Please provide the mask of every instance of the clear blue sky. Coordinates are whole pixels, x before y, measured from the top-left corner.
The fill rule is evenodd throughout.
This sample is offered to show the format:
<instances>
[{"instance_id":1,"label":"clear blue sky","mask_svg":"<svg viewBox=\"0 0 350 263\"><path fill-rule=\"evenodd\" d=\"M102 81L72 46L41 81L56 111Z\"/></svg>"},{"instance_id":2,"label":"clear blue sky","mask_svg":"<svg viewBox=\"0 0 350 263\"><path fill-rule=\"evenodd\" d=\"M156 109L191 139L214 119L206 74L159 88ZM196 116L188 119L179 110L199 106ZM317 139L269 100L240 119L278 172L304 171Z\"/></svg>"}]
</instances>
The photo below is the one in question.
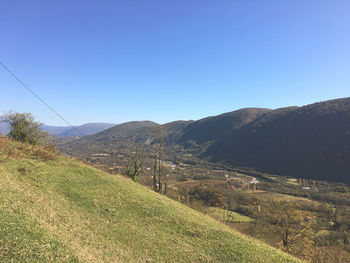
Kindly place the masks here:
<instances>
[{"instance_id":1,"label":"clear blue sky","mask_svg":"<svg viewBox=\"0 0 350 263\"><path fill-rule=\"evenodd\" d=\"M193 0L155 1L151 0L99 1L77 0L37 1L1 0L0 5L0 59L38 94L74 125L90 122L106 122L119 123L131 120L153 120L161 123L181 119L196 119L245 107L260 107L275 108L293 105L302 105L325 100L350 96L350 1L294 0L254 0ZM66 125L0 68L0 89L1 95L0 114L10 110L21 112L32 112L37 119L47 124Z\"/></svg>"}]
</instances>

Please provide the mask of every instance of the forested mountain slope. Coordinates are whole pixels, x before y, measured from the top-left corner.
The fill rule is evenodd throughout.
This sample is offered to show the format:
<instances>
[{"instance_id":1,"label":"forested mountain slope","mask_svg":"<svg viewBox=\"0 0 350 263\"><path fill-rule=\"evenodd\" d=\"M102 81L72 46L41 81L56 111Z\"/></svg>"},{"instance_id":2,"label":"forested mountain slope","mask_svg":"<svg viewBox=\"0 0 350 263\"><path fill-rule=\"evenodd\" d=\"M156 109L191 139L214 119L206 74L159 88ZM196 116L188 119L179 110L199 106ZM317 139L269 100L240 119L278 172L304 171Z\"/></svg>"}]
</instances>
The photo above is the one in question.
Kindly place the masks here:
<instances>
[{"instance_id":1,"label":"forested mountain slope","mask_svg":"<svg viewBox=\"0 0 350 263\"><path fill-rule=\"evenodd\" d=\"M216 162L223 162L234 166L249 167L262 171L288 176L350 183L350 98L344 98L298 107L289 107L272 110L260 108L247 108L195 121L177 121L162 125L167 132L164 141L172 152L179 148L182 154L186 151L197 157ZM63 142L61 149L71 154L77 154L107 151L117 152L123 148L140 146L145 147L153 144L154 138L153 130L158 124L151 122L132 122L113 127L100 133L75 140Z\"/></svg>"},{"instance_id":2,"label":"forested mountain slope","mask_svg":"<svg viewBox=\"0 0 350 263\"><path fill-rule=\"evenodd\" d=\"M238 129L231 132L216 142L205 152L204 156L208 156L214 161L223 161L234 165L254 167L269 172L296 177L301 177L350 183L350 99L346 98L308 105L300 108L293 108L279 109L263 115L252 122Z\"/></svg>"}]
</instances>

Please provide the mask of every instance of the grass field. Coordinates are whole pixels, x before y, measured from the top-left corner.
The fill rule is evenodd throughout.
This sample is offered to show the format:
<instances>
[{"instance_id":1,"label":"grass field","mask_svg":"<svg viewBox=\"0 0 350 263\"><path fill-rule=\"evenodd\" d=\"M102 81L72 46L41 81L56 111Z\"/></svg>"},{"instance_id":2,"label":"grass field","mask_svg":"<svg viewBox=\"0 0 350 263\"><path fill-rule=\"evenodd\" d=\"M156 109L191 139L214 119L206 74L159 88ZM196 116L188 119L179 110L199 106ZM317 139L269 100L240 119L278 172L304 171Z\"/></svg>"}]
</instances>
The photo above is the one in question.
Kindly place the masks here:
<instances>
[{"instance_id":1,"label":"grass field","mask_svg":"<svg viewBox=\"0 0 350 263\"><path fill-rule=\"evenodd\" d=\"M288 178L287 183L289 184L298 186L299 184L298 185L298 180L294 178Z\"/></svg>"},{"instance_id":2,"label":"grass field","mask_svg":"<svg viewBox=\"0 0 350 263\"><path fill-rule=\"evenodd\" d=\"M175 201L155 193L144 187L120 176L113 176L69 158L61 156L56 156L37 148L0 138L0 262L185 262L300 262L294 258L262 243L238 233L208 216L203 215Z\"/></svg>"}]
</instances>

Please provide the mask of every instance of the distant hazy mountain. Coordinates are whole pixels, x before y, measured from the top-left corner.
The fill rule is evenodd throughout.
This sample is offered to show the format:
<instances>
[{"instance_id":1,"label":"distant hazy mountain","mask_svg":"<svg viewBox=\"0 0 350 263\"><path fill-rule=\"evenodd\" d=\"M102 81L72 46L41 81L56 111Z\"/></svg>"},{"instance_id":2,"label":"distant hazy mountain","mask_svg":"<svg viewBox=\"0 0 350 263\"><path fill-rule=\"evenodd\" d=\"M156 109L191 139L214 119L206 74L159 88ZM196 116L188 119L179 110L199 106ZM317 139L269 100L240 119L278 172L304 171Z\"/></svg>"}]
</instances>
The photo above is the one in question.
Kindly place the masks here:
<instances>
[{"instance_id":1,"label":"distant hazy mountain","mask_svg":"<svg viewBox=\"0 0 350 263\"><path fill-rule=\"evenodd\" d=\"M115 124L105 123L87 123L89 124L84 124L80 126L74 126L74 128L73 128L69 126L55 126L43 125L42 128L43 131L47 132L52 135L61 137L84 136L85 136L97 133L105 130L111 127L115 126ZM4 117L0 116L0 131L1 134L5 135L9 133L11 129L9 124L6 122L1 122L1 121L5 119Z\"/></svg>"},{"instance_id":2,"label":"distant hazy mountain","mask_svg":"<svg viewBox=\"0 0 350 263\"><path fill-rule=\"evenodd\" d=\"M69 127L70 126L53 126L43 125L42 128L43 131L47 132L52 135L56 136L60 136L60 134L65 132L73 128Z\"/></svg>"},{"instance_id":3,"label":"distant hazy mountain","mask_svg":"<svg viewBox=\"0 0 350 263\"><path fill-rule=\"evenodd\" d=\"M10 127L8 123L3 121L5 120L5 117L1 116L0 116L0 134L5 135L7 135L10 131Z\"/></svg>"},{"instance_id":4,"label":"distant hazy mountain","mask_svg":"<svg viewBox=\"0 0 350 263\"><path fill-rule=\"evenodd\" d=\"M350 97L313 104L302 107L290 107L273 110L269 109L253 108L243 109L195 121L178 121L162 125L168 130L165 140L168 146L177 145L185 148L185 150L202 158L208 159L214 162L222 162L236 166L252 167L259 170L282 175L350 183ZM92 152L129 147L133 145L146 145L152 143L152 127L158 124L151 122L131 122L124 124L118 125L105 131L73 141L67 142L63 147L77 153L82 153L88 149Z\"/></svg>"},{"instance_id":5,"label":"distant hazy mountain","mask_svg":"<svg viewBox=\"0 0 350 263\"><path fill-rule=\"evenodd\" d=\"M105 130L114 126L115 126L115 124L105 123L87 123L89 124L84 124L80 126L75 126L74 128L68 127L68 130L67 127L55 127L58 128L63 128L62 132L56 134L57 136L64 137L81 136L85 136L97 133Z\"/></svg>"}]
</instances>

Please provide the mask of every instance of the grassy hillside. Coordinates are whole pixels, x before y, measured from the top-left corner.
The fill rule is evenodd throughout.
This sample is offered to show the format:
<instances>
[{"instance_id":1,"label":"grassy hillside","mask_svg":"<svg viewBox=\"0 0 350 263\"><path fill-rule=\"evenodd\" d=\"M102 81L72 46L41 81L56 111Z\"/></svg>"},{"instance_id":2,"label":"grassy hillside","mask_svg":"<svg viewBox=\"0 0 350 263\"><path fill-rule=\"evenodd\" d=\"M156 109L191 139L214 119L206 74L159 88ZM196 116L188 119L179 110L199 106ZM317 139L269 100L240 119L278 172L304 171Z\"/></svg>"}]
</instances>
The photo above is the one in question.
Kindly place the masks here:
<instances>
[{"instance_id":1,"label":"grassy hillside","mask_svg":"<svg viewBox=\"0 0 350 263\"><path fill-rule=\"evenodd\" d=\"M183 205L153 192L142 186L122 177L109 175L86 165L65 157L53 155L41 149L10 141L0 137L0 262L298 262L297 260L264 244L235 232L226 226Z\"/></svg>"}]
</instances>

